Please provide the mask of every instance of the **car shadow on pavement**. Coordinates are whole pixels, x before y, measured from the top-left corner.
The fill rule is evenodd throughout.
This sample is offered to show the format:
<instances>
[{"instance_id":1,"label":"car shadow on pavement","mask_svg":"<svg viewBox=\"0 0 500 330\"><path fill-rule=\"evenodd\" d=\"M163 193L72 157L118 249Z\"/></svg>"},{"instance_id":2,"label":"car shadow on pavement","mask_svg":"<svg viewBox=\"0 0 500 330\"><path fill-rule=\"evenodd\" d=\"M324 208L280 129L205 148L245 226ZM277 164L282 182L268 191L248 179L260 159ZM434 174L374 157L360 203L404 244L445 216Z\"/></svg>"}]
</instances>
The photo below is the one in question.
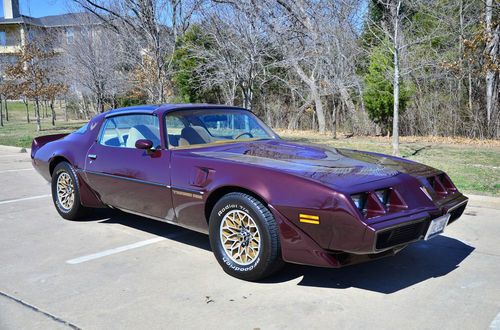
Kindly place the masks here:
<instances>
[{"instance_id":1,"label":"car shadow on pavement","mask_svg":"<svg viewBox=\"0 0 500 330\"><path fill-rule=\"evenodd\" d=\"M398 253L394 256L336 269L321 268L291 264L287 264L278 274L259 282L263 283L280 283L290 281L302 277L298 285L303 286L319 287L337 289L357 288L381 293L390 294L427 280L446 275L459 267L460 263L470 255L475 248L455 239L441 235L429 241L420 241L412 244ZM103 224L119 224L178 242L206 250L211 252L208 236L181 227L115 210L103 209L93 213L86 221L98 221Z\"/></svg>"},{"instance_id":2,"label":"car shadow on pavement","mask_svg":"<svg viewBox=\"0 0 500 330\"><path fill-rule=\"evenodd\" d=\"M393 293L429 279L443 276L458 268L460 263L471 254L474 248L458 240L444 236L439 236L429 241L422 241L414 243L401 251L393 257L388 257L360 264L337 269L320 268L289 264L279 273L264 282L269 283L279 283L302 277L298 285L339 289L356 288L388 294Z\"/></svg>"},{"instance_id":3,"label":"car shadow on pavement","mask_svg":"<svg viewBox=\"0 0 500 330\"><path fill-rule=\"evenodd\" d=\"M86 221L93 221L100 220L100 223L105 224L119 224L145 232L149 233L182 243L206 250L211 251L208 236L197 232L193 231L174 225L169 224L164 222L130 214L116 210L106 209L102 209L94 213L93 216L89 217Z\"/></svg>"}]
</instances>

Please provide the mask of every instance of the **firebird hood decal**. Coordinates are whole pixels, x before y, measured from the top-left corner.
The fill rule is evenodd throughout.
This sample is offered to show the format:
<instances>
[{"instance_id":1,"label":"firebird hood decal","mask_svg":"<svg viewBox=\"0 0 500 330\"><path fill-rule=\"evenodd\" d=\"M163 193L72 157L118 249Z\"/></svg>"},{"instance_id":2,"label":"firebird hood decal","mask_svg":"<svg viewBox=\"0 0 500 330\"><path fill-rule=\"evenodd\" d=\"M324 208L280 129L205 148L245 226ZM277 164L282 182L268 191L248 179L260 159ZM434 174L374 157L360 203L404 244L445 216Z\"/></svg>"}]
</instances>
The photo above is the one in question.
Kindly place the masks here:
<instances>
[{"instance_id":1,"label":"firebird hood decal","mask_svg":"<svg viewBox=\"0 0 500 330\"><path fill-rule=\"evenodd\" d=\"M342 164L341 159L328 157L322 160L309 161L294 159L285 160L261 157L224 151L208 151L206 152L196 152L194 154L215 158L239 162L273 168L288 171L296 172L319 173L326 173L340 176L345 175L368 175L385 177L397 175L399 172L376 165L370 166L365 166L361 165L357 166Z\"/></svg>"},{"instance_id":2,"label":"firebird hood decal","mask_svg":"<svg viewBox=\"0 0 500 330\"><path fill-rule=\"evenodd\" d=\"M249 143L244 143L227 147L217 147L211 150L201 151L192 151L196 155L225 160L250 165L254 165L276 169L332 185L337 185L349 182L351 185L369 182L395 176L401 173L415 175L424 175L436 171L427 166L406 160L372 153L343 149L327 148L320 146L305 145L283 141L258 141Z\"/></svg>"}]
</instances>

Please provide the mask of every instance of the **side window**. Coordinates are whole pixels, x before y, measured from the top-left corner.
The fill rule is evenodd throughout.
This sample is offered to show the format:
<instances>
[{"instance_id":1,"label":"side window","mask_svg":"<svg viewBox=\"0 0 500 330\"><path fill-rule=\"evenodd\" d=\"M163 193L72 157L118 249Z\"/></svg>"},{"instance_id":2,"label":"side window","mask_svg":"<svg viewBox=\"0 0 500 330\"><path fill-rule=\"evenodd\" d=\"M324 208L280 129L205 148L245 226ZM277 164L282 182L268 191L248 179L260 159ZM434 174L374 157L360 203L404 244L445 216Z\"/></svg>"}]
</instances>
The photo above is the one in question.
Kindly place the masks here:
<instances>
[{"instance_id":1,"label":"side window","mask_svg":"<svg viewBox=\"0 0 500 330\"><path fill-rule=\"evenodd\" d=\"M140 139L147 139L152 141L155 148L160 148L161 144L158 117L151 115L147 115L137 114L135 115L125 115L108 118L103 126L99 140L100 144L107 146L130 148L135 148L136 141Z\"/></svg>"},{"instance_id":2,"label":"side window","mask_svg":"<svg viewBox=\"0 0 500 330\"><path fill-rule=\"evenodd\" d=\"M168 114L166 118L166 126L167 132L168 144L175 147L179 146L179 141L181 134L182 130L185 126L183 122L178 116Z\"/></svg>"}]
</instances>

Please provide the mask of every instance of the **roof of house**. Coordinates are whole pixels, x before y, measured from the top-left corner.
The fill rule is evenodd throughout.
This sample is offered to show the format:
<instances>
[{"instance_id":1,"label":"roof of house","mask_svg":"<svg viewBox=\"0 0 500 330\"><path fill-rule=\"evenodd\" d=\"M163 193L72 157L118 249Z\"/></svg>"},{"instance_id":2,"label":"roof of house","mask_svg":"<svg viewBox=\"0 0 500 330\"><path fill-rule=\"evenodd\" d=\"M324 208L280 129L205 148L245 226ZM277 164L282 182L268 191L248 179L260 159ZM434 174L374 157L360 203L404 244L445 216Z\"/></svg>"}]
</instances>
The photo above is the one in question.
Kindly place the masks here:
<instances>
[{"instance_id":1,"label":"roof of house","mask_svg":"<svg viewBox=\"0 0 500 330\"><path fill-rule=\"evenodd\" d=\"M91 14L82 12L77 13L70 13L58 15L53 15L36 18L34 17L22 15L11 19L7 19L3 17L0 17L0 24L22 24L38 26L45 27L58 27L73 26L93 24L97 24L100 22L98 18Z\"/></svg>"}]
</instances>

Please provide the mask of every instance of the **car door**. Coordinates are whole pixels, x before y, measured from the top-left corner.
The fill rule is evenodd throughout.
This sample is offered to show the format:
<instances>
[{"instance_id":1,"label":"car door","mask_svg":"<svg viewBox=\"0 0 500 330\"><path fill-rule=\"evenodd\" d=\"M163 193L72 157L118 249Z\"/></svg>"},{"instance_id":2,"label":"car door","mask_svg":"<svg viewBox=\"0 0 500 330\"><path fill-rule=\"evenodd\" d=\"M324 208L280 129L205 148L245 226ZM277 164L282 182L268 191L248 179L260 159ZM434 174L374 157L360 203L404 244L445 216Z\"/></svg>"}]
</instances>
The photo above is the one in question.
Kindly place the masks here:
<instances>
[{"instance_id":1,"label":"car door","mask_svg":"<svg viewBox=\"0 0 500 330\"><path fill-rule=\"evenodd\" d=\"M159 122L156 115L148 114L126 114L106 118L98 138L88 151L84 170L87 181L91 188L98 193L103 203L120 209L169 221L174 221L175 217L172 205L172 199L170 185L170 151L162 147ZM153 142L153 150L136 149L135 142L139 139L147 139Z\"/></svg>"}]
</instances>

